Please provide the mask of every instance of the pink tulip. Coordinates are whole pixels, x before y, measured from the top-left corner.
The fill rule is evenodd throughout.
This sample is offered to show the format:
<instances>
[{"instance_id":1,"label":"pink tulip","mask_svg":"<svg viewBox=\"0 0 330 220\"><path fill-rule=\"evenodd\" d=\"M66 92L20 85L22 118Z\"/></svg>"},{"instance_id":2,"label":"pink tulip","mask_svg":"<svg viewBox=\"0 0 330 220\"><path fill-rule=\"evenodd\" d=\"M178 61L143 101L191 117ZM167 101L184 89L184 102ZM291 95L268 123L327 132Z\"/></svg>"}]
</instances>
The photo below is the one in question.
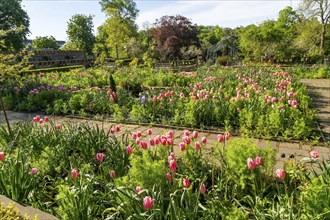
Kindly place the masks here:
<instances>
[{"instance_id":1,"label":"pink tulip","mask_svg":"<svg viewBox=\"0 0 330 220\"><path fill-rule=\"evenodd\" d=\"M190 183L188 178L184 178L183 181L183 187L185 188L189 188L190 187Z\"/></svg>"},{"instance_id":2,"label":"pink tulip","mask_svg":"<svg viewBox=\"0 0 330 220\"><path fill-rule=\"evenodd\" d=\"M199 142L195 142L195 147L196 151L199 151L200 149L200 143Z\"/></svg>"},{"instance_id":3,"label":"pink tulip","mask_svg":"<svg viewBox=\"0 0 330 220\"><path fill-rule=\"evenodd\" d=\"M140 142L142 149L147 149L148 145L146 141L141 141L141 144Z\"/></svg>"},{"instance_id":4,"label":"pink tulip","mask_svg":"<svg viewBox=\"0 0 330 220\"><path fill-rule=\"evenodd\" d=\"M72 179L76 179L78 177L79 171L76 169L74 169L71 171L71 175Z\"/></svg>"},{"instance_id":5,"label":"pink tulip","mask_svg":"<svg viewBox=\"0 0 330 220\"><path fill-rule=\"evenodd\" d=\"M184 151L185 149L185 145L182 141L179 145L181 151Z\"/></svg>"},{"instance_id":6,"label":"pink tulip","mask_svg":"<svg viewBox=\"0 0 330 220\"><path fill-rule=\"evenodd\" d=\"M112 127L110 130L111 135L112 134L116 133L115 132L115 131Z\"/></svg>"},{"instance_id":7,"label":"pink tulip","mask_svg":"<svg viewBox=\"0 0 330 220\"><path fill-rule=\"evenodd\" d=\"M4 152L0 152L0 161L4 161L5 157L5 156Z\"/></svg>"},{"instance_id":8,"label":"pink tulip","mask_svg":"<svg viewBox=\"0 0 330 220\"><path fill-rule=\"evenodd\" d=\"M150 129L148 129L147 132L148 135L152 135L152 130Z\"/></svg>"},{"instance_id":9,"label":"pink tulip","mask_svg":"<svg viewBox=\"0 0 330 220\"><path fill-rule=\"evenodd\" d=\"M205 136L204 135L201 139L201 142L204 144L206 144L207 140Z\"/></svg>"},{"instance_id":10,"label":"pink tulip","mask_svg":"<svg viewBox=\"0 0 330 220\"><path fill-rule=\"evenodd\" d=\"M230 140L230 134L231 133L227 132L226 131L225 138L227 141Z\"/></svg>"},{"instance_id":11,"label":"pink tulip","mask_svg":"<svg viewBox=\"0 0 330 220\"><path fill-rule=\"evenodd\" d=\"M163 138L162 140L161 138L161 143L164 147L167 143L167 139Z\"/></svg>"},{"instance_id":12,"label":"pink tulip","mask_svg":"<svg viewBox=\"0 0 330 220\"><path fill-rule=\"evenodd\" d=\"M258 166L262 165L262 158L258 156L254 159L256 160L254 161L256 166Z\"/></svg>"},{"instance_id":13,"label":"pink tulip","mask_svg":"<svg viewBox=\"0 0 330 220\"><path fill-rule=\"evenodd\" d=\"M45 116L44 119L45 122L48 122L49 121L49 117Z\"/></svg>"},{"instance_id":14,"label":"pink tulip","mask_svg":"<svg viewBox=\"0 0 330 220\"><path fill-rule=\"evenodd\" d=\"M40 119L39 122L41 125L43 123L43 119Z\"/></svg>"},{"instance_id":15,"label":"pink tulip","mask_svg":"<svg viewBox=\"0 0 330 220\"><path fill-rule=\"evenodd\" d=\"M111 175L109 176L113 179L115 179L116 175L115 170L111 170L109 175Z\"/></svg>"},{"instance_id":16,"label":"pink tulip","mask_svg":"<svg viewBox=\"0 0 330 220\"><path fill-rule=\"evenodd\" d=\"M197 139L198 137L198 132L197 131L193 131L192 135L194 139Z\"/></svg>"},{"instance_id":17,"label":"pink tulip","mask_svg":"<svg viewBox=\"0 0 330 220\"><path fill-rule=\"evenodd\" d=\"M141 137L142 133L141 131L138 131L136 132L138 137Z\"/></svg>"},{"instance_id":18,"label":"pink tulip","mask_svg":"<svg viewBox=\"0 0 330 220\"><path fill-rule=\"evenodd\" d=\"M189 136L190 134L189 130L184 130L184 136Z\"/></svg>"},{"instance_id":19,"label":"pink tulip","mask_svg":"<svg viewBox=\"0 0 330 220\"><path fill-rule=\"evenodd\" d=\"M56 124L55 128L57 129L55 130L59 130L57 131L61 130L61 124Z\"/></svg>"},{"instance_id":20,"label":"pink tulip","mask_svg":"<svg viewBox=\"0 0 330 220\"><path fill-rule=\"evenodd\" d=\"M191 139L187 136L186 135L183 139L184 142L189 145L191 143Z\"/></svg>"},{"instance_id":21,"label":"pink tulip","mask_svg":"<svg viewBox=\"0 0 330 220\"><path fill-rule=\"evenodd\" d=\"M105 156L103 153L98 153L97 152L96 157L99 162L102 162Z\"/></svg>"},{"instance_id":22,"label":"pink tulip","mask_svg":"<svg viewBox=\"0 0 330 220\"><path fill-rule=\"evenodd\" d=\"M154 138L154 141L157 146L160 142L160 139L161 138L158 137Z\"/></svg>"},{"instance_id":23,"label":"pink tulip","mask_svg":"<svg viewBox=\"0 0 330 220\"><path fill-rule=\"evenodd\" d=\"M173 131L169 131L166 133L166 137L169 138L173 138L174 134Z\"/></svg>"},{"instance_id":24,"label":"pink tulip","mask_svg":"<svg viewBox=\"0 0 330 220\"><path fill-rule=\"evenodd\" d=\"M169 173L166 174L167 180L171 182L172 180L172 175Z\"/></svg>"},{"instance_id":25,"label":"pink tulip","mask_svg":"<svg viewBox=\"0 0 330 220\"><path fill-rule=\"evenodd\" d=\"M33 117L33 122L38 122L39 120L38 121L36 117Z\"/></svg>"},{"instance_id":26,"label":"pink tulip","mask_svg":"<svg viewBox=\"0 0 330 220\"><path fill-rule=\"evenodd\" d=\"M116 125L115 130L116 128L116 132L120 132L120 126L118 125Z\"/></svg>"},{"instance_id":27,"label":"pink tulip","mask_svg":"<svg viewBox=\"0 0 330 220\"><path fill-rule=\"evenodd\" d=\"M150 138L149 140L149 144L152 146L156 145L155 144L155 142L153 138Z\"/></svg>"},{"instance_id":28,"label":"pink tulip","mask_svg":"<svg viewBox=\"0 0 330 220\"><path fill-rule=\"evenodd\" d=\"M38 115L34 118L36 118L37 122L42 118Z\"/></svg>"},{"instance_id":29,"label":"pink tulip","mask_svg":"<svg viewBox=\"0 0 330 220\"><path fill-rule=\"evenodd\" d=\"M140 139L138 137L135 141L137 146L138 145L140 144Z\"/></svg>"},{"instance_id":30,"label":"pink tulip","mask_svg":"<svg viewBox=\"0 0 330 220\"><path fill-rule=\"evenodd\" d=\"M224 140L224 135L220 134L217 136L218 142L223 142Z\"/></svg>"},{"instance_id":31,"label":"pink tulip","mask_svg":"<svg viewBox=\"0 0 330 220\"><path fill-rule=\"evenodd\" d=\"M317 151L311 151L310 154L311 157L316 159L317 157L318 159L319 155Z\"/></svg>"},{"instance_id":32,"label":"pink tulip","mask_svg":"<svg viewBox=\"0 0 330 220\"><path fill-rule=\"evenodd\" d=\"M175 160L171 159L173 160L170 160L169 165L169 167L174 174L176 171L176 164Z\"/></svg>"},{"instance_id":33,"label":"pink tulip","mask_svg":"<svg viewBox=\"0 0 330 220\"><path fill-rule=\"evenodd\" d=\"M277 177L280 179L284 179L285 177L285 171L282 169L277 169L276 172Z\"/></svg>"},{"instance_id":34,"label":"pink tulip","mask_svg":"<svg viewBox=\"0 0 330 220\"><path fill-rule=\"evenodd\" d=\"M136 193L139 194L140 194L141 190L142 192L142 187L141 186L137 186L136 189Z\"/></svg>"},{"instance_id":35,"label":"pink tulip","mask_svg":"<svg viewBox=\"0 0 330 220\"><path fill-rule=\"evenodd\" d=\"M38 173L38 169L36 168L32 168L30 171L31 176L32 175L36 175Z\"/></svg>"},{"instance_id":36,"label":"pink tulip","mask_svg":"<svg viewBox=\"0 0 330 220\"><path fill-rule=\"evenodd\" d=\"M170 155L173 159L175 159L175 155L174 152L171 152Z\"/></svg>"},{"instance_id":37,"label":"pink tulip","mask_svg":"<svg viewBox=\"0 0 330 220\"><path fill-rule=\"evenodd\" d=\"M133 140L137 139L137 134L138 133L134 132L132 134L132 139L135 139Z\"/></svg>"},{"instance_id":38,"label":"pink tulip","mask_svg":"<svg viewBox=\"0 0 330 220\"><path fill-rule=\"evenodd\" d=\"M200 188L201 193L205 193L206 192L206 188L205 184L202 184Z\"/></svg>"},{"instance_id":39,"label":"pink tulip","mask_svg":"<svg viewBox=\"0 0 330 220\"><path fill-rule=\"evenodd\" d=\"M153 204L154 202L150 196L146 196L143 201L143 203L144 209L149 210L153 208Z\"/></svg>"},{"instance_id":40,"label":"pink tulip","mask_svg":"<svg viewBox=\"0 0 330 220\"><path fill-rule=\"evenodd\" d=\"M126 152L128 155L132 154L133 148L131 146L127 146L126 148Z\"/></svg>"},{"instance_id":41,"label":"pink tulip","mask_svg":"<svg viewBox=\"0 0 330 220\"><path fill-rule=\"evenodd\" d=\"M254 170L256 165L253 159L252 158L248 158L247 160L247 164L249 169Z\"/></svg>"},{"instance_id":42,"label":"pink tulip","mask_svg":"<svg viewBox=\"0 0 330 220\"><path fill-rule=\"evenodd\" d=\"M167 139L167 144L170 146L174 145L173 144L173 140L170 138Z\"/></svg>"}]
</instances>

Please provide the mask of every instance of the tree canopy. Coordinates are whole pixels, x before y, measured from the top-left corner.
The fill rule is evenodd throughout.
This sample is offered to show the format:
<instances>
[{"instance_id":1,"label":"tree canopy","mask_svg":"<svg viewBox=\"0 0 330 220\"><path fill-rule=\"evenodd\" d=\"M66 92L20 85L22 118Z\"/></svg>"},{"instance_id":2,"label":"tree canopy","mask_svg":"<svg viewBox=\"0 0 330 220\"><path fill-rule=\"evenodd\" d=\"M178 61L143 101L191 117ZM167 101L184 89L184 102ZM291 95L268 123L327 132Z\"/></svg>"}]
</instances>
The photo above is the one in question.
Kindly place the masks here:
<instances>
[{"instance_id":1,"label":"tree canopy","mask_svg":"<svg viewBox=\"0 0 330 220\"><path fill-rule=\"evenodd\" d=\"M75 14L77 15L72 16L68 23L67 33L69 41L67 46L66 47L72 49L74 48L78 50L82 50L86 52L88 54L92 54L95 38L93 34L93 16L89 15L89 16L81 14Z\"/></svg>"},{"instance_id":2,"label":"tree canopy","mask_svg":"<svg viewBox=\"0 0 330 220\"><path fill-rule=\"evenodd\" d=\"M21 0L0 0L0 31L6 31L5 35L0 36L0 41L4 42L0 46L0 51L16 51L22 49L23 45L22 41L27 38L25 37L29 32L29 18L27 13L23 9L21 5Z\"/></svg>"},{"instance_id":3,"label":"tree canopy","mask_svg":"<svg viewBox=\"0 0 330 220\"><path fill-rule=\"evenodd\" d=\"M47 37L49 36L41 36L37 37L32 41L32 45L35 50L50 49L58 50L59 49L59 45L56 40L53 36Z\"/></svg>"}]
</instances>

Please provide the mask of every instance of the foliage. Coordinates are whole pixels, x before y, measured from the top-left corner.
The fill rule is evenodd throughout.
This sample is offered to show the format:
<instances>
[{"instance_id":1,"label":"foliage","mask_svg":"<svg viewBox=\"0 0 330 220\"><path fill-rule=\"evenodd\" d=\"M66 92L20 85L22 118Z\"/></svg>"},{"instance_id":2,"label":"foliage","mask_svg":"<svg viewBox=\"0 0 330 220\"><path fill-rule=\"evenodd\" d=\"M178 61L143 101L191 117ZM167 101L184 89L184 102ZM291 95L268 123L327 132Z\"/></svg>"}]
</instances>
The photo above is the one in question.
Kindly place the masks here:
<instances>
[{"instance_id":1,"label":"foliage","mask_svg":"<svg viewBox=\"0 0 330 220\"><path fill-rule=\"evenodd\" d=\"M232 58L229 56L220 56L222 57L218 57L216 61L216 64L224 66L227 66L230 61L232 61Z\"/></svg>"},{"instance_id":2,"label":"foliage","mask_svg":"<svg viewBox=\"0 0 330 220\"><path fill-rule=\"evenodd\" d=\"M2 0L0 3L0 12L1 16L0 21L0 32L6 31L8 33L5 35L0 34L0 51L18 51L23 48L23 41L26 37L29 32L29 18L27 14L23 9L21 5L21 0Z\"/></svg>"},{"instance_id":3,"label":"foliage","mask_svg":"<svg viewBox=\"0 0 330 220\"><path fill-rule=\"evenodd\" d=\"M162 54L165 60L171 60L180 59L182 56L180 48L185 47L193 46L198 46L200 45L199 41L198 36L197 26L192 24L190 20L183 16L178 15L176 16L164 16L157 20L156 19L155 27L151 30L150 34L155 40L156 45L156 49Z\"/></svg>"},{"instance_id":4,"label":"foliage","mask_svg":"<svg viewBox=\"0 0 330 220\"><path fill-rule=\"evenodd\" d=\"M94 35L93 34L93 16L89 15L90 16L79 14L77 14L72 16L68 23L67 33L70 45L71 44L77 50L82 50L86 52L88 54L92 54L93 47L95 39Z\"/></svg>"},{"instance_id":5,"label":"foliage","mask_svg":"<svg viewBox=\"0 0 330 220\"><path fill-rule=\"evenodd\" d=\"M13 204L10 204L6 207L3 206L3 204L0 204L0 217L1 219L12 220L27 220L30 218L26 215L22 216L18 211L17 208L14 207ZM33 220L38 220L38 216L37 215L33 217Z\"/></svg>"},{"instance_id":6,"label":"foliage","mask_svg":"<svg viewBox=\"0 0 330 220\"><path fill-rule=\"evenodd\" d=\"M37 37L32 41L32 45L34 49L34 50L51 49L58 50L59 48L59 46L55 38L52 36L48 37L46 36L44 37Z\"/></svg>"}]
</instances>

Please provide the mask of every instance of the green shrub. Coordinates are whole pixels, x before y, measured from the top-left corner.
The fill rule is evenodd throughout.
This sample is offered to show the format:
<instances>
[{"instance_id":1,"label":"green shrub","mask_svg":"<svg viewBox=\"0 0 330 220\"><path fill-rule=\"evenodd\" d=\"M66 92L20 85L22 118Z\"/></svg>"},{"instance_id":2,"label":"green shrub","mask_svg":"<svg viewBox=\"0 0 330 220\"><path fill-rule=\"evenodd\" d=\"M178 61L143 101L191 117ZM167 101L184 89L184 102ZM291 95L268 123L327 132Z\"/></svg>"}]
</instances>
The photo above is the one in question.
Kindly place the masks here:
<instances>
[{"instance_id":1,"label":"green shrub","mask_svg":"<svg viewBox=\"0 0 330 220\"><path fill-rule=\"evenodd\" d=\"M221 56L217 58L216 63L217 64L223 66L227 66L229 63L230 61L231 63L232 59L230 56Z\"/></svg>"}]
</instances>

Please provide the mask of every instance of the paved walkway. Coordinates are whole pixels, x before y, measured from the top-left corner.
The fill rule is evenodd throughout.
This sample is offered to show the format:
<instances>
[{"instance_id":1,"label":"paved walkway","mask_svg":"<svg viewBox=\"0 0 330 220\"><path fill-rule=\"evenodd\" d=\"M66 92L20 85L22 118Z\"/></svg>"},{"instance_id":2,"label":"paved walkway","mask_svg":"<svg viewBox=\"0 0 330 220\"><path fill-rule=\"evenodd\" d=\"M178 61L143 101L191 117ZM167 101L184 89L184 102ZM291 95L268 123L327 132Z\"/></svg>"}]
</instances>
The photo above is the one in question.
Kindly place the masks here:
<instances>
[{"instance_id":1,"label":"paved walkway","mask_svg":"<svg viewBox=\"0 0 330 220\"><path fill-rule=\"evenodd\" d=\"M314 108L318 110L319 119L319 125L324 137L325 141L330 141L330 79L304 79L302 80L301 80L307 87L309 91L310 95L313 99L313 104Z\"/></svg>"},{"instance_id":2,"label":"paved walkway","mask_svg":"<svg viewBox=\"0 0 330 220\"><path fill-rule=\"evenodd\" d=\"M279 168L283 166L283 162L291 158L295 160L299 160L303 158L308 157L310 151L315 150L319 152L320 159L330 160L330 147L320 146L314 146L305 144L301 142L292 142L270 141L265 140L261 139L254 139L255 143L262 148L269 146L277 151L277 157L276 155L277 163L276 168ZM88 123L97 124L108 130L114 125L113 123L94 121L83 119L63 117L53 117L52 119L56 121L56 123L70 122L79 123ZM165 134L169 130L173 130L175 135L174 142L174 146L178 146L181 141L183 130L178 130L159 127L152 127L153 132L153 136ZM152 126L147 126L127 124L118 124L121 128L121 132L116 135L120 135L127 132L141 131L143 133L142 138L146 136L146 131ZM32 118L37 114L19 113L10 111L8 112L9 120L12 122L19 120L23 120L32 121ZM207 146L206 153L209 148L213 143L217 141L217 133L212 132L200 131L199 133L199 137L205 136L207 139ZM2 113L0 113L0 123L4 122ZM232 137L235 138L241 138L239 137Z\"/></svg>"}]
</instances>

